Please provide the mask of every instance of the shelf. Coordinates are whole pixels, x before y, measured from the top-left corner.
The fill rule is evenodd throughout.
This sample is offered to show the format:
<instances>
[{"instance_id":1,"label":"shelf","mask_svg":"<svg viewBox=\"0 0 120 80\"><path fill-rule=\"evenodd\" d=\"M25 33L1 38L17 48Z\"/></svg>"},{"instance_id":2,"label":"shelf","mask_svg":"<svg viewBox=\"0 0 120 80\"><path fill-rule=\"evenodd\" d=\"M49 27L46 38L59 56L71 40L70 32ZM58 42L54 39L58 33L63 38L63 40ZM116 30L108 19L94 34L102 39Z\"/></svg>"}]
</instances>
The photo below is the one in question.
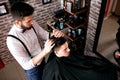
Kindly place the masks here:
<instances>
[{"instance_id":1,"label":"shelf","mask_svg":"<svg viewBox=\"0 0 120 80\"><path fill-rule=\"evenodd\" d=\"M54 16L53 15L53 19L57 21L60 20Z\"/></svg>"},{"instance_id":2,"label":"shelf","mask_svg":"<svg viewBox=\"0 0 120 80\"><path fill-rule=\"evenodd\" d=\"M71 28L72 29L76 29L80 27L85 27L83 26L87 25L86 20L85 22L78 25L73 26L73 24L72 26L68 20L66 23L65 21L65 25ZM54 15L53 19L57 21L58 21L58 17L57 19Z\"/></svg>"},{"instance_id":3,"label":"shelf","mask_svg":"<svg viewBox=\"0 0 120 80\"><path fill-rule=\"evenodd\" d=\"M86 8L83 8L77 11L72 12L68 11L65 9L64 8L62 12L64 13L60 13L61 11L60 12L58 11L59 14L54 15L52 18L53 19L48 20L47 23L47 24L51 31L54 29L60 29L58 28L61 21L61 18L64 23L64 29L60 30L61 31L65 34L65 38L69 40L71 43L71 48L72 48L77 51L78 50L79 50L83 51L84 49L85 42L87 30L88 20L88 14L87 14L89 10L88 7L84 7ZM82 32L80 34L77 32L79 28L80 30L81 28Z\"/></svg>"},{"instance_id":4,"label":"shelf","mask_svg":"<svg viewBox=\"0 0 120 80\"><path fill-rule=\"evenodd\" d=\"M59 31L61 31L65 34L65 38L66 37L72 41L75 41L79 39L80 37L79 36L76 38L69 37L67 34L67 31L69 28L74 29L81 28L79 27L85 28L86 23L81 24L75 27L70 26L68 23L65 23L65 25L69 26L63 29ZM54 20L55 19L50 19L47 21L47 25L53 29L57 29L52 25L52 23ZM55 17L54 16L54 18L55 18ZM56 19L57 19L57 18L56 17Z\"/></svg>"},{"instance_id":5,"label":"shelf","mask_svg":"<svg viewBox=\"0 0 120 80\"><path fill-rule=\"evenodd\" d=\"M49 19L47 22L47 25L51 27L53 29L55 29L53 25L52 26L52 22L55 21L53 19Z\"/></svg>"},{"instance_id":6,"label":"shelf","mask_svg":"<svg viewBox=\"0 0 120 80\"><path fill-rule=\"evenodd\" d=\"M85 22L75 26L69 24L71 23L67 22L64 24L66 25L72 29L76 29L80 27L83 27L83 29L86 24L87 26L87 23Z\"/></svg>"},{"instance_id":7,"label":"shelf","mask_svg":"<svg viewBox=\"0 0 120 80\"><path fill-rule=\"evenodd\" d=\"M65 36L72 41L75 41L79 39L80 37L75 38L69 37L66 33Z\"/></svg>"},{"instance_id":8,"label":"shelf","mask_svg":"<svg viewBox=\"0 0 120 80\"><path fill-rule=\"evenodd\" d=\"M64 10L70 14L73 15L77 15L83 13L87 11L87 8L83 8L83 9L78 10L80 11L73 12L67 11L65 8Z\"/></svg>"},{"instance_id":9,"label":"shelf","mask_svg":"<svg viewBox=\"0 0 120 80\"><path fill-rule=\"evenodd\" d=\"M55 19L50 19L47 21L47 25L53 29L57 29L52 25L52 23L54 20ZM61 30L60 31L64 32L66 35L68 28L68 27Z\"/></svg>"},{"instance_id":10,"label":"shelf","mask_svg":"<svg viewBox=\"0 0 120 80\"><path fill-rule=\"evenodd\" d=\"M85 5L89 5L77 11L72 12L65 10L67 9L58 10L54 16L53 15L52 19L48 20L47 23L49 30L58 29L58 30L61 29L63 30L59 30L61 31L65 34L65 38L69 40L67 41L70 41L71 45L70 46L71 48L77 51L84 52L85 44L87 30L88 22L88 17L90 2L90 0L88 0L88 4ZM62 21L64 25L63 24L64 28L62 29L60 25L61 21Z\"/></svg>"}]
</instances>

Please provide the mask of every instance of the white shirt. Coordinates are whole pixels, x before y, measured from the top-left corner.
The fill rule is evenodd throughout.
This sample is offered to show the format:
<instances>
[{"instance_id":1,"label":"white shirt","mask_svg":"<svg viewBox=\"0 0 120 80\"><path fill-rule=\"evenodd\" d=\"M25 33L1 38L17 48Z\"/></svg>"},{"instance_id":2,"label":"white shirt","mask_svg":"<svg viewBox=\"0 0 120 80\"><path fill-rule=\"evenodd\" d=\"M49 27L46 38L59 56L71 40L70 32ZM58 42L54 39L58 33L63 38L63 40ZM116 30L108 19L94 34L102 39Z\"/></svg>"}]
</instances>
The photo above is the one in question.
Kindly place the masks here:
<instances>
[{"instance_id":1,"label":"white shirt","mask_svg":"<svg viewBox=\"0 0 120 80\"><path fill-rule=\"evenodd\" d=\"M33 26L35 30L37 33L37 35L35 33L33 29L32 28L29 30L27 30L23 33L22 34L23 29L18 28L15 24L13 25L9 33L7 33L15 36L24 42L24 43L27 47L33 57L38 54L40 53L41 49L38 39L39 36L39 39L43 40L47 40L49 36L49 33L38 25L34 20L33 22ZM13 56L23 68L24 70L28 70L34 67L35 67L35 66L32 61L32 59L31 59L23 45L22 46L21 42L16 39L12 37L7 37L7 42L6 40L7 46L10 52ZM39 65L41 63L40 61ZM36 36L38 35L38 37Z\"/></svg>"}]
</instances>

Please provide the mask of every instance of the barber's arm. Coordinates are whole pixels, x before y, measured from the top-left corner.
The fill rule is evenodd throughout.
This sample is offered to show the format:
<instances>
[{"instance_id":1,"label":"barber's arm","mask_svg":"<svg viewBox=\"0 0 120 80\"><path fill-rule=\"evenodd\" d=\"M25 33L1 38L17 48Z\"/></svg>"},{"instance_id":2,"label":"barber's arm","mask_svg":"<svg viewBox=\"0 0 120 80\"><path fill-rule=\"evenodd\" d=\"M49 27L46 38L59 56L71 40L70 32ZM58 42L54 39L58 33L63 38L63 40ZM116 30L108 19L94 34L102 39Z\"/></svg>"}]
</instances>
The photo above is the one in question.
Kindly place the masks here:
<instances>
[{"instance_id":1,"label":"barber's arm","mask_svg":"<svg viewBox=\"0 0 120 80\"><path fill-rule=\"evenodd\" d=\"M55 45L53 40L48 39L45 43L44 46L43 50L36 56L32 58L33 64L36 65L49 53L54 46Z\"/></svg>"}]
</instances>

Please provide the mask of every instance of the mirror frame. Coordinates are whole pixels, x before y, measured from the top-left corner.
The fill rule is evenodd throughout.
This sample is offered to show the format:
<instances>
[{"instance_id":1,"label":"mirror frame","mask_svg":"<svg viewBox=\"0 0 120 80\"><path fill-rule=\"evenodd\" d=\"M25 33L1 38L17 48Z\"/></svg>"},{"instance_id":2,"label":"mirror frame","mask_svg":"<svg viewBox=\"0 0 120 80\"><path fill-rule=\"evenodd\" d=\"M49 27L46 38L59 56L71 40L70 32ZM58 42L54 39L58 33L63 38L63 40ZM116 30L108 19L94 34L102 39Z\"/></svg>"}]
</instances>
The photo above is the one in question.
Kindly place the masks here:
<instances>
[{"instance_id":1,"label":"mirror frame","mask_svg":"<svg viewBox=\"0 0 120 80\"><path fill-rule=\"evenodd\" d=\"M93 48L93 52L97 54L99 56L103 58L104 58L98 51L97 53L97 48L100 35L101 30L104 17L106 4L107 4L107 0L102 0L102 2L99 16L97 26L95 37L94 42Z\"/></svg>"},{"instance_id":2,"label":"mirror frame","mask_svg":"<svg viewBox=\"0 0 120 80\"><path fill-rule=\"evenodd\" d=\"M106 61L112 64L116 67L119 72L120 72L120 67L117 65L113 63L103 56L97 51L97 48L99 40L101 30L104 17L105 11L106 8L105 8L107 4L107 0L102 0L102 2L99 16L97 26L96 32L94 40L93 48L93 52L98 56L105 60Z\"/></svg>"}]
</instances>

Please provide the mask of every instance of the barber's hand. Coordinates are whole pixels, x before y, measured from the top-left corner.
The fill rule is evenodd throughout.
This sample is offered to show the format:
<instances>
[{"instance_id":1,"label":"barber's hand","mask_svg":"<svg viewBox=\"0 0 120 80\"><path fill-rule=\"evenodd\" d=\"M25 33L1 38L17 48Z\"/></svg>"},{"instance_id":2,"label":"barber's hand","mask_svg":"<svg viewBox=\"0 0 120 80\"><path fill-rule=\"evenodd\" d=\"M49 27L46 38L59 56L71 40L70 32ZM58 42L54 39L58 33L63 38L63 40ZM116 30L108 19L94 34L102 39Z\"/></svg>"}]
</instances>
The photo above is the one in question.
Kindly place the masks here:
<instances>
[{"instance_id":1,"label":"barber's hand","mask_svg":"<svg viewBox=\"0 0 120 80\"><path fill-rule=\"evenodd\" d=\"M53 40L48 39L45 43L44 45L44 49L43 50L45 54L48 54L55 45Z\"/></svg>"},{"instance_id":2,"label":"barber's hand","mask_svg":"<svg viewBox=\"0 0 120 80\"><path fill-rule=\"evenodd\" d=\"M51 35L51 36L58 37L63 37L64 35L64 33L56 29L54 29Z\"/></svg>"}]
</instances>

